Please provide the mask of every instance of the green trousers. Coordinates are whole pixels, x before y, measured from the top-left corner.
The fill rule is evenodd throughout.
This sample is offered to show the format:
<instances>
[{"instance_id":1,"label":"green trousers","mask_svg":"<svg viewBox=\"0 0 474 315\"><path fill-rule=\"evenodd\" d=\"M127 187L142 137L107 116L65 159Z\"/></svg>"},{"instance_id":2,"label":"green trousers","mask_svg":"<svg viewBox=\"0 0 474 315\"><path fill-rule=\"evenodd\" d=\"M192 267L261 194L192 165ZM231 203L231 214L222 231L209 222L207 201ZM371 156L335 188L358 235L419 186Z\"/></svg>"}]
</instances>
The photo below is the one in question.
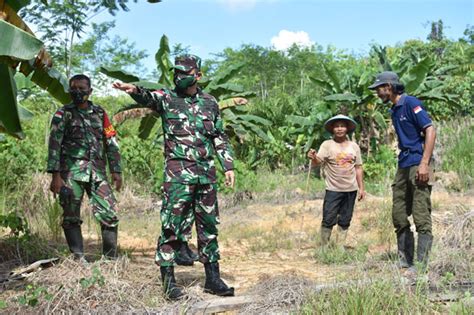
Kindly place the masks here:
<instances>
[{"instance_id":1,"label":"green trousers","mask_svg":"<svg viewBox=\"0 0 474 315\"><path fill-rule=\"evenodd\" d=\"M398 168L395 179L392 185L393 198L392 219L397 234L410 227L410 223L408 218L411 214L418 233L432 235L431 204L431 185L427 183L423 184L416 181L416 174L418 166L414 166L407 168Z\"/></svg>"},{"instance_id":2,"label":"green trousers","mask_svg":"<svg viewBox=\"0 0 474 315\"><path fill-rule=\"evenodd\" d=\"M117 214L116 200L114 196L111 188L107 181L91 182L85 182L77 181L69 177L62 177L66 184L62 188L59 195L60 203L64 211L63 216L63 221L62 226L67 229L81 224L82 222L80 212L84 192L88 193L94 216L102 225L109 227L114 227L118 225L119 220Z\"/></svg>"}]
</instances>

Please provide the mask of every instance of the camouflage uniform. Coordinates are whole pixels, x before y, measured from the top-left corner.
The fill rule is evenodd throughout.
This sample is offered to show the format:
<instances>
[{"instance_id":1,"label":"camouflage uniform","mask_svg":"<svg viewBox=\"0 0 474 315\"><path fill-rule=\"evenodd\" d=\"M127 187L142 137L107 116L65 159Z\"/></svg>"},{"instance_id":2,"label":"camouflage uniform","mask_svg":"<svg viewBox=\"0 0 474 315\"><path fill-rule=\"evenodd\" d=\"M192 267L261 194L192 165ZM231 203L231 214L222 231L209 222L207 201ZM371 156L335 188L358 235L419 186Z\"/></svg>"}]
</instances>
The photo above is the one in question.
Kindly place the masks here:
<instances>
[{"instance_id":1,"label":"camouflage uniform","mask_svg":"<svg viewBox=\"0 0 474 315\"><path fill-rule=\"evenodd\" d=\"M59 172L66 185L60 191L60 202L64 210L62 226L67 229L81 224L80 209L83 195L86 190L93 208L94 217L105 227L116 227L118 223L116 201L106 177L106 165L108 160L110 172L115 173L121 173L119 149L114 137L115 132L105 111L99 106L93 104L89 101L89 108L82 110L72 103L59 109L53 116L49 141L49 150L47 171L50 173Z\"/></svg>"},{"instance_id":2,"label":"camouflage uniform","mask_svg":"<svg viewBox=\"0 0 474 315\"><path fill-rule=\"evenodd\" d=\"M159 237L155 261L162 266L173 266L179 244L187 239L185 233L189 233L192 220L191 212L195 215L198 241L199 260L203 263L213 263L219 261L219 254L216 225L220 222L216 194L216 171L214 163L214 155L216 155L225 172L233 169L233 162L232 151L227 138L223 130L223 124L216 100L211 96L200 91L194 96L183 95L177 89L173 90L163 89L152 92L138 87L138 92L131 95L137 102L156 111L161 116L164 135L164 148L165 162L163 192L163 204L161 212L162 231Z\"/></svg>"}]
</instances>

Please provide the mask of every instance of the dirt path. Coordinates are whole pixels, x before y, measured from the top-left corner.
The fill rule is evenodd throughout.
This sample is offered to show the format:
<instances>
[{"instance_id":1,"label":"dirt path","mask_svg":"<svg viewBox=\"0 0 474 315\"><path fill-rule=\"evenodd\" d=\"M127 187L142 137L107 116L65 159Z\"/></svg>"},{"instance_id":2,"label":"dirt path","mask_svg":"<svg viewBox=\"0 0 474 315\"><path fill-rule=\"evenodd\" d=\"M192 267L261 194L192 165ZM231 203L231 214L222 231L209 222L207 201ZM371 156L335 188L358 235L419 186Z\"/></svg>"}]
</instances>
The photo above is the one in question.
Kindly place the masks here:
<instances>
[{"instance_id":1,"label":"dirt path","mask_svg":"<svg viewBox=\"0 0 474 315\"><path fill-rule=\"evenodd\" d=\"M324 283L342 278L349 279L357 267L355 263L337 264L323 264L317 256L317 240L321 217L322 199L315 200L300 200L285 204L254 203L241 208L235 207L222 211L220 230L221 270L224 279L236 288L238 294L243 294L257 284L259 280L278 275L300 275L312 280L316 283ZM367 246L366 259L387 255L394 250L394 238L390 220L390 201L379 197L369 196L366 201L357 204L346 244L353 250L361 246ZM120 236L120 247L126 251L131 251L137 263L153 265L156 236L153 229L149 229L147 235L135 236L136 232L125 226ZM474 207L474 198L468 195L458 195L454 197L444 191L433 194L434 218L441 217L460 206ZM177 267L176 271L183 284L190 285L203 281L204 277L202 265L198 263L192 267ZM159 223L158 215L147 216L147 222ZM380 241L380 234L385 234L386 241ZM197 239L194 235L192 242ZM136 229L135 223L131 225Z\"/></svg>"}]
</instances>

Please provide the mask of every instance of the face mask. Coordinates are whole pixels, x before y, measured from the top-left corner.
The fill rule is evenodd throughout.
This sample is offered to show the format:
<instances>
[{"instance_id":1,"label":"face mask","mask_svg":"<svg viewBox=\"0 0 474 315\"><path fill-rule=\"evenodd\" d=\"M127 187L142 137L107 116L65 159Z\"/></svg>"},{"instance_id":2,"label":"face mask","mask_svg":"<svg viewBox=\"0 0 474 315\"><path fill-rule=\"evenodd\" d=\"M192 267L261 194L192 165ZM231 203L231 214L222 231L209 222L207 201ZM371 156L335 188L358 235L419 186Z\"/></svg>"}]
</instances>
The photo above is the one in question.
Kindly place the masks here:
<instances>
[{"instance_id":1,"label":"face mask","mask_svg":"<svg viewBox=\"0 0 474 315\"><path fill-rule=\"evenodd\" d=\"M191 86L197 82L195 75L183 74L175 74L174 77L174 82L176 86L180 89L185 89Z\"/></svg>"},{"instance_id":2,"label":"face mask","mask_svg":"<svg viewBox=\"0 0 474 315\"><path fill-rule=\"evenodd\" d=\"M73 102L73 103L77 105L82 104L87 101L89 93L88 91L76 90L70 90L69 93Z\"/></svg>"}]
</instances>

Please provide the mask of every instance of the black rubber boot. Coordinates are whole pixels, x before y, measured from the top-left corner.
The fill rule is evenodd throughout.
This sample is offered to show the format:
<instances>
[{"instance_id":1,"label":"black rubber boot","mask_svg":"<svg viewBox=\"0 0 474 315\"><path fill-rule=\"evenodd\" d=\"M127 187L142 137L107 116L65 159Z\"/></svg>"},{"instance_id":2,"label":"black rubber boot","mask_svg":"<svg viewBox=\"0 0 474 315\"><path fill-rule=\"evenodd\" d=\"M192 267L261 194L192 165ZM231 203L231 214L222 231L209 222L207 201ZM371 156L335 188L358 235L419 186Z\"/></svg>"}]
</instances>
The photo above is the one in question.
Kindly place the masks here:
<instances>
[{"instance_id":1,"label":"black rubber boot","mask_svg":"<svg viewBox=\"0 0 474 315\"><path fill-rule=\"evenodd\" d=\"M160 265L160 269L163 287L164 292L166 297L171 300L176 300L182 297L184 294L181 289L177 287L175 278L174 273L174 267L172 266L167 267L161 266Z\"/></svg>"},{"instance_id":2,"label":"black rubber boot","mask_svg":"<svg viewBox=\"0 0 474 315\"><path fill-rule=\"evenodd\" d=\"M117 226L113 227L108 227L102 224L101 228L102 236L103 254L106 258L114 260L118 258L117 241L118 228Z\"/></svg>"},{"instance_id":3,"label":"black rubber boot","mask_svg":"<svg viewBox=\"0 0 474 315\"><path fill-rule=\"evenodd\" d=\"M204 292L220 296L234 296L234 287L228 287L220 277L219 265L216 261L215 263L206 263L204 264L206 276L206 279L204 288Z\"/></svg>"},{"instance_id":4,"label":"black rubber boot","mask_svg":"<svg viewBox=\"0 0 474 315\"><path fill-rule=\"evenodd\" d=\"M194 260L189 256L187 249L188 248L187 243L181 243L179 249L176 253L175 262L177 265L184 266L191 266L194 264Z\"/></svg>"},{"instance_id":5,"label":"black rubber boot","mask_svg":"<svg viewBox=\"0 0 474 315\"><path fill-rule=\"evenodd\" d=\"M75 259L79 260L83 260L84 259L83 239L80 226L75 226L68 228L64 228L64 232L66 240L70 250L73 254Z\"/></svg>"},{"instance_id":6,"label":"black rubber boot","mask_svg":"<svg viewBox=\"0 0 474 315\"><path fill-rule=\"evenodd\" d=\"M189 247L187 242L185 242L183 246L185 247L187 253L191 260L196 261L200 260L199 259L199 255L197 254Z\"/></svg>"},{"instance_id":7,"label":"black rubber boot","mask_svg":"<svg viewBox=\"0 0 474 315\"><path fill-rule=\"evenodd\" d=\"M397 234L397 242L399 262L401 268L408 268L413 265L414 251L414 238L413 233L408 227L401 232Z\"/></svg>"},{"instance_id":8,"label":"black rubber boot","mask_svg":"<svg viewBox=\"0 0 474 315\"><path fill-rule=\"evenodd\" d=\"M429 258L429 254L431 250L433 240L433 236L428 234L418 234L417 253L417 260L421 265L423 271L425 271L427 267Z\"/></svg>"}]
</instances>

